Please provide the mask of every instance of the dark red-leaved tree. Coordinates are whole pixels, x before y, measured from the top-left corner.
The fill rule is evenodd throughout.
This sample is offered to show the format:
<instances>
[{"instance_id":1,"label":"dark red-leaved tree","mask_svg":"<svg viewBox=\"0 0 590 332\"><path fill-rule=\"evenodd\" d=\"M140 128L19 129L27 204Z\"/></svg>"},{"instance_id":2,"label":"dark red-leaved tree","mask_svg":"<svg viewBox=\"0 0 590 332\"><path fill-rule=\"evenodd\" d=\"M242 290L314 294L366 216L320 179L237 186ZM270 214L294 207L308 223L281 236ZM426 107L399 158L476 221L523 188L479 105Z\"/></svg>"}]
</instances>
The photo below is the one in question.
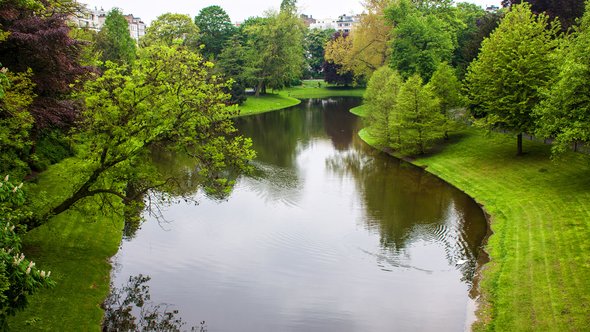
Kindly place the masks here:
<instances>
[{"instance_id":1,"label":"dark red-leaved tree","mask_svg":"<svg viewBox=\"0 0 590 332\"><path fill-rule=\"evenodd\" d=\"M506 7L524 2L529 2L532 6L532 11L537 14L544 12L551 18L549 19L559 18L563 29L565 31L576 23L576 19L581 18L584 12L585 0L502 0L502 5Z\"/></svg>"},{"instance_id":2,"label":"dark red-leaved tree","mask_svg":"<svg viewBox=\"0 0 590 332\"><path fill-rule=\"evenodd\" d=\"M35 131L37 132L46 128L68 128L73 124L78 114L78 110L75 104L69 97L77 81L94 69L80 65L80 56L83 44L69 36L70 29L67 24L67 13L51 8L55 2L41 1L45 7L42 11L38 9L23 8L20 1L12 0L7 0L0 3L0 25L2 29L11 33L6 40L0 44L0 64L14 72L23 72L32 69L33 73L32 80L36 85L34 91L36 96L30 108L31 113L35 119Z\"/></svg>"}]
</instances>

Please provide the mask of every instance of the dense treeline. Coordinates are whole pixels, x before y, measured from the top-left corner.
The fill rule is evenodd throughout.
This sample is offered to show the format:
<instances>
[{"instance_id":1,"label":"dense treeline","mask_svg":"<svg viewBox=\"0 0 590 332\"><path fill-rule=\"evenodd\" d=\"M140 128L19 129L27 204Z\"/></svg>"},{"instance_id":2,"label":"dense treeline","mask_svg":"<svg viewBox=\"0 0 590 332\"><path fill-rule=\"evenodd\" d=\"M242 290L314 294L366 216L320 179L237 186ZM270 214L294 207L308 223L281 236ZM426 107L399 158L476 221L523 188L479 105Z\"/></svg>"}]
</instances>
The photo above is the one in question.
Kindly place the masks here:
<instances>
[{"instance_id":1,"label":"dense treeline","mask_svg":"<svg viewBox=\"0 0 590 332\"><path fill-rule=\"evenodd\" d=\"M457 127L457 119L472 121L479 126L512 130L518 137L518 153L522 153L522 136L524 132L554 139L554 152L564 152L573 144L590 141L589 70L588 66L590 17L581 0L568 0L568 7L551 0L505 1L505 8L492 14L475 5L444 0L368 0L358 26L350 33L306 29L299 16L295 0L283 0L279 11L270 11L234 26L226 12L219 6L204 7L195 17L167 12L154 20L139 43L130 37L126 20L119 9L110 10L100 33L72 27L68 18L84 10L73 0L4 0L0 5L0 172L11 175L0 182L0 323L26 305L26 295L51 284L50 276L21 255L19 234L77 205L87 201L119 202L136 212L145 194L154 188L172 192L175 179L160 173L147 162L154 147L180 151L194 159L199 185L210 194L223 198L231 189L236 174L249 169L248 162L253 156L249 140L238 135L230 119L239 112L231 105L245 102L249 89L255 96L298 83L303 78L324 78L327 82L344 85L367 83L365 102L368 113L368 130L380 146L408 155L425 153ZM70 156L74 161L64 197L42 203L28 201L24 191L35 184L20 185L21 179L31 179L50 165Z\"/></svg>"},{"instance_id":2,"label":"dense treeline","mask_svg":"<svg viewBox=\"0 0 590 332\"><path fill-rule=\"evenodd\" d=\"M513 132L517 138L517 154L523 154L522 139L524 133L554 139L554 153L566 151L573 145L586 142L590 139L587 105L588 94L585 90L587 45L588 13L582 18L583 1L573 1L566 11L561 5L551 1L505 2L506 7L495 13L486 12L474 5L446 0L390 0L377 2L382 10L369 10L367 16L379 16L368 21L382 21L381 29L389 30L388 53L379 70L379 61L372 61L364 54L353 51L365 43L365 39L386 34L373 31L365 36L366 27L352 38L340 37L327 44L326 58L360 78L369 79L365 101L368 117L368 131L382 148L389 148L407 155L424 153L438 141L447 137L458 119L490 129L501 129ZM373 71L357 67L356 63L372 64ZM409 102L408 91L413 91L413 100ZM379 44L375 38L373 45Z\"/></svg>"}]
</instances>

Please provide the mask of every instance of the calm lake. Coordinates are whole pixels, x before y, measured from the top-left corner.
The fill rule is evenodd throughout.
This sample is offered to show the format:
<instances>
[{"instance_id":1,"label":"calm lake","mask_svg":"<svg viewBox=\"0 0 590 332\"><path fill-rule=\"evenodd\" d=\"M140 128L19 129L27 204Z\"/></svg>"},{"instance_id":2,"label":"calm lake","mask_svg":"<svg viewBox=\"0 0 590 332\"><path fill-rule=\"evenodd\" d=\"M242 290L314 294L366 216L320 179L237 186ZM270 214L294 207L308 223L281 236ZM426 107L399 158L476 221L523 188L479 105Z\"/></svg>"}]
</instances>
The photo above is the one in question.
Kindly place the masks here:
<instances>
[{"instance_id":1,"label":"calm lake","mask_svg":"<svg viewBox=\"0 0 590 332\"><path fill-rule=\"evenodd\" d=\"M349 113L349 109L359 104L360 100L351 98L304 100L301 105L286 110L238 119L237 125L244 134L252 138L257 155L255 176L239 178L230 197L221 201L209 198L197 190L194 196L199 204L180 200L167 205L161 214L165 221L145 213L146 221L133 237L124 239L118 254L114 257L113 283L115 287L125 284L131 275L150 275L151 302L165 304L177 310L188 328L204 320L209 331L463 331L473 314L473 301L469 295L487 225L481 208L469 197L420 169L374 150L362 142L357 135L362 120ZM186 169L186 164L162 155L162 167Z\"/></svg>"}]
</instances>

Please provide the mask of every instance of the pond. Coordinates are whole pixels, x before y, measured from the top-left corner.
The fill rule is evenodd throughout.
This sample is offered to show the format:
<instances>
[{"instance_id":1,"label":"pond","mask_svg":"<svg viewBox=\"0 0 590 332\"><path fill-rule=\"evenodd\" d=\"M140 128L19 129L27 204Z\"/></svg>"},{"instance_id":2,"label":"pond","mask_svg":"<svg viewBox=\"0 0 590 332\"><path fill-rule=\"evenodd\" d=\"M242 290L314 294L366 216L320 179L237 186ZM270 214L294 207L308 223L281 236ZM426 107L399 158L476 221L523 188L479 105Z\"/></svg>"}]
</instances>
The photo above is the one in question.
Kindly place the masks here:
<instances>
[{"instance_id":1,"label":"pond","mask_svg":"<svg viewBox=\"0 0 590 332\"><path fill-rule=\"evenodd\" d=\"M463 331L473 315L472 284L487 226L483 212L471 198L423 170L372 149L358 138L357 133L362 126L361 120L347 111L361 102L352 98L307 99L300 105L289 109L238 119L237 126L245 135L251 137L257 154L255 175L239 178L229 198L219 201L196 191L194 196L199 203L181 200L172 202L162 210L158 218L145 213L145 222L133 237L125 238L119 252L114 258L113 285L120 288L132 275L150 275L151 301L177 310L188 328L205 320L207 331ZM163 153L159 158L164 167L189 167Z\"/></svg>"}]
</instances>

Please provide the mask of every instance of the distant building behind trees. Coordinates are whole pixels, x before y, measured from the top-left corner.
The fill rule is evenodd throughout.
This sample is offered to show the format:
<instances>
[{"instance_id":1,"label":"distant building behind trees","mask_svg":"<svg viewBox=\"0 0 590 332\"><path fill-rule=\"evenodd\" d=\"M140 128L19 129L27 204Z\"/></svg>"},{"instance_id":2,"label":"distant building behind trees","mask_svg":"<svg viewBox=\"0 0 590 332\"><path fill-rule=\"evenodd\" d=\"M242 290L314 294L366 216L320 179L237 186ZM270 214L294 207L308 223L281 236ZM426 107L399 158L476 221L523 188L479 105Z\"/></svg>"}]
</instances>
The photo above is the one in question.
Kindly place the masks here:
<instances>
[{"instance_id":1,"label":"distant building behind trees","mask_svg":"<svg viewBox=\"0 0 590 332\"><path fill-rule=\"evenodd\" d=\"M84 6L82 11L70 17L70 21L80 28L92 30L98 32L103 28L107 13L103 8L98 9L97 7L91 9ZM146 25L139 17L135 17L132 13L124 16L128 23L130 35L137 43L141 37L145 35Z\"/></svg>"}]
</instances>

